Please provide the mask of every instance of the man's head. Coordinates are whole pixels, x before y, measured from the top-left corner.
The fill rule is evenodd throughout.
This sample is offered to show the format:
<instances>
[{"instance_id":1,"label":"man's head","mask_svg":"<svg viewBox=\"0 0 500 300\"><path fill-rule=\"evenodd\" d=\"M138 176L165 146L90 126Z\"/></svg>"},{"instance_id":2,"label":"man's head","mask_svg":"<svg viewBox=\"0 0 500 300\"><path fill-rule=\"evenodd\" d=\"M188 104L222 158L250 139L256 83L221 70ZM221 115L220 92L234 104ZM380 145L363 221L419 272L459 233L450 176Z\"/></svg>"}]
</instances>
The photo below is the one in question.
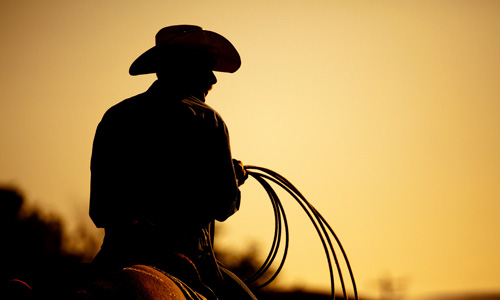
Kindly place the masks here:
<instances>
[{"instance_id":1,"label":"man's head","mask_svg":"<svg viewBox=\"0 0 500 300\"><path fill-rule=\"evenodd\" d=\"M156 72L158 79L168 85L177 89L192 92L197 95L205 97L217 81L216 77L212 71L215 63L212 55L197 51L174 50L170 49L167 55L159 59Z\"/></svg>"}]
</instances>

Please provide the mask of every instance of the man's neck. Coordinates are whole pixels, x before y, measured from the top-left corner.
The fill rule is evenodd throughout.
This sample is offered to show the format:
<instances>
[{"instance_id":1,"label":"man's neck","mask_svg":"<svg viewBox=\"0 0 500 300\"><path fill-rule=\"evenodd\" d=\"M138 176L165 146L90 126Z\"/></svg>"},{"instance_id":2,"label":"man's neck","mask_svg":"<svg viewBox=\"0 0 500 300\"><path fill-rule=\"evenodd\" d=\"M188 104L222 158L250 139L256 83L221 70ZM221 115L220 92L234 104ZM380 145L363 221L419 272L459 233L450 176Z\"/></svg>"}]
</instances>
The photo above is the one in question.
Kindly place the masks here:
<instances>
[{"instance_id":1,"label":"man's neck","mask_svg":"<svg viewBox=\"0 0 500 300\"><path fill-rule=\"evenodd\" d=\"M166 82L159 80L157 80L154 84L156 88L160 90L162 93L175 95L183 97L186 97L193 96L200 100L200 101L205 102L206 93L197 90L185 85L179 85L173 84L170 82Z\"/></svg>"}]
</instances>

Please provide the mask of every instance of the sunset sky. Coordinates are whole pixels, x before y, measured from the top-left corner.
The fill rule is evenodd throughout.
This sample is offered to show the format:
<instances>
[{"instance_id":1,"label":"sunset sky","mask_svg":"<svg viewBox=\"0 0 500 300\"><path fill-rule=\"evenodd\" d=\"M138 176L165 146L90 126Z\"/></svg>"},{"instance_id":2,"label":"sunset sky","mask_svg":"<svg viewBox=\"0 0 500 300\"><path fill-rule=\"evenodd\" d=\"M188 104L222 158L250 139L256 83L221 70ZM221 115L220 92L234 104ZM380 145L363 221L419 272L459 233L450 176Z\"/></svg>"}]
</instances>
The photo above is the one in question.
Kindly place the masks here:
<instances>
[{"instance_id":1,"label":"sunset sky","mask_svg":"<svg viewBox=\"0 0 500 300\"><path fill-rule=\"evenodd\" d=\"M69 224L80 222L93 225L87 215L90 177L89 163L94 130L107 108L124 99L145 91L155 79L154 75L131 77L127 70L135 58L154 45L154 36L161 27L178 24L195 24L224 35L237 47L242 59L241 69L233 74L217 74L218 82L206 101L221 114L229 127L233 156L247 164L263 166L279 172L295 184L336 230L350 258L361 296L379 297L379 279L393 278L406 297L421 297L441 293L500 291L500 1L370 1L305 0L211 1L87 1L47 0L33 1L1 0L0 11L0 183L18 186L30 202L49 212L62 214ZM325 258L312 226L292 199L283 198L292 236L290 255L277 284L328 290L329 282ZM251 178L242 188L242 209L221 227L220 245L242 251L254 243L265 255L273 232L272 209L262 189Z\"/></svg>"}]
</instances>

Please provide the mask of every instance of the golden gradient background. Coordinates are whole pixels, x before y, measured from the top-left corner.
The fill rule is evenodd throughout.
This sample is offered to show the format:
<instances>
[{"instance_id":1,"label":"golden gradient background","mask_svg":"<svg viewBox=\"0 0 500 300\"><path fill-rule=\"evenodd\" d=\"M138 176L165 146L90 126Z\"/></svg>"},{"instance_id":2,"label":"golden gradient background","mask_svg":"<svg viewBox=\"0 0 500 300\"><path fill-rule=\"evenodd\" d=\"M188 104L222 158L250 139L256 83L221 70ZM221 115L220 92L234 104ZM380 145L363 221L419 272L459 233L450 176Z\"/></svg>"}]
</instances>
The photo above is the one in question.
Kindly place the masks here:
<instances>
[{"instance_id":1,"label":"golden gradient background","mask_svg":"<svg viewBox=\"0 0 500 300\"><path fill-rule=\"evenodd\" d=\"M127 68L135 58L154 44L154 35L161 27L177 24L197 24L228 37L242 56L242 67L236 74L217 74L219 81L206 101L221 113L230 129L233 155L245 163L268 167L289 178L322 213L338 233L351 259L361 296L378 297L380 278L395 278L408 297L419 297L441 292L500 291L500 1L336 1L332 0L186 1L87 1L47 0L33 1L1 0L0 5L0 183L18 185L30 200L50 212L62 213L70 225L80 221L91 224L86 214L89 194L89 162L94 131L105 110L117 102L146 90L155 75L129 77ZM313 228L291 200L284 200L293 238L287 264L278 284L289 286L300 284L311 289L329 289L326 262ZM264 253L268 248L273 227L271 207L258 185L250 180L243 188L242 210L222 227L220 245L244 249L254 241Z\"/></svg>"}]
</instances>

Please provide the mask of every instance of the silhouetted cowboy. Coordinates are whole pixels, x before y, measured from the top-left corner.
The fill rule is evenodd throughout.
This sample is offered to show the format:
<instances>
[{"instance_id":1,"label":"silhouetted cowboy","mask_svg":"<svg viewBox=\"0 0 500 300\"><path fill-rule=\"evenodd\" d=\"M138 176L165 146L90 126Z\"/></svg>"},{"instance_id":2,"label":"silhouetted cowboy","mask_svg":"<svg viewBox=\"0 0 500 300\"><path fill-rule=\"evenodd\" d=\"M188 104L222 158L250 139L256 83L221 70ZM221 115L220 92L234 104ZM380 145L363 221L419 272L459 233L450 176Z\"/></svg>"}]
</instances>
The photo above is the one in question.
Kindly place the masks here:
<instances>
[{"instance_id":1,"label":"silhouetted cowboy","mask_svg":"<svg viewBox=\"0 0 500 300\"><path fill-rule=\"evenodd\" d=\"M239 54L230 42L219 34L192 25L180 25L163 28L156 34L156 45L137 58L130 67L131 76L156 72L158 79L146 92L120 102L106 112L96 130L91 161L91 180L90 215L96 226L105 229L105 238L101 249L93 263L115 269L138 264L156 267L177 277L206 297L213 298L212 290L220 298L224 298L224 278L214 257L210 235L210 225L215 220L224 221L239 209L240 193L238 187L245 179L245 174L239 162L233 164L226 125L218 113L205 103L205 97L216 82L213 71L234 73L241 65Z\"/></svg>"}]
</instances>

